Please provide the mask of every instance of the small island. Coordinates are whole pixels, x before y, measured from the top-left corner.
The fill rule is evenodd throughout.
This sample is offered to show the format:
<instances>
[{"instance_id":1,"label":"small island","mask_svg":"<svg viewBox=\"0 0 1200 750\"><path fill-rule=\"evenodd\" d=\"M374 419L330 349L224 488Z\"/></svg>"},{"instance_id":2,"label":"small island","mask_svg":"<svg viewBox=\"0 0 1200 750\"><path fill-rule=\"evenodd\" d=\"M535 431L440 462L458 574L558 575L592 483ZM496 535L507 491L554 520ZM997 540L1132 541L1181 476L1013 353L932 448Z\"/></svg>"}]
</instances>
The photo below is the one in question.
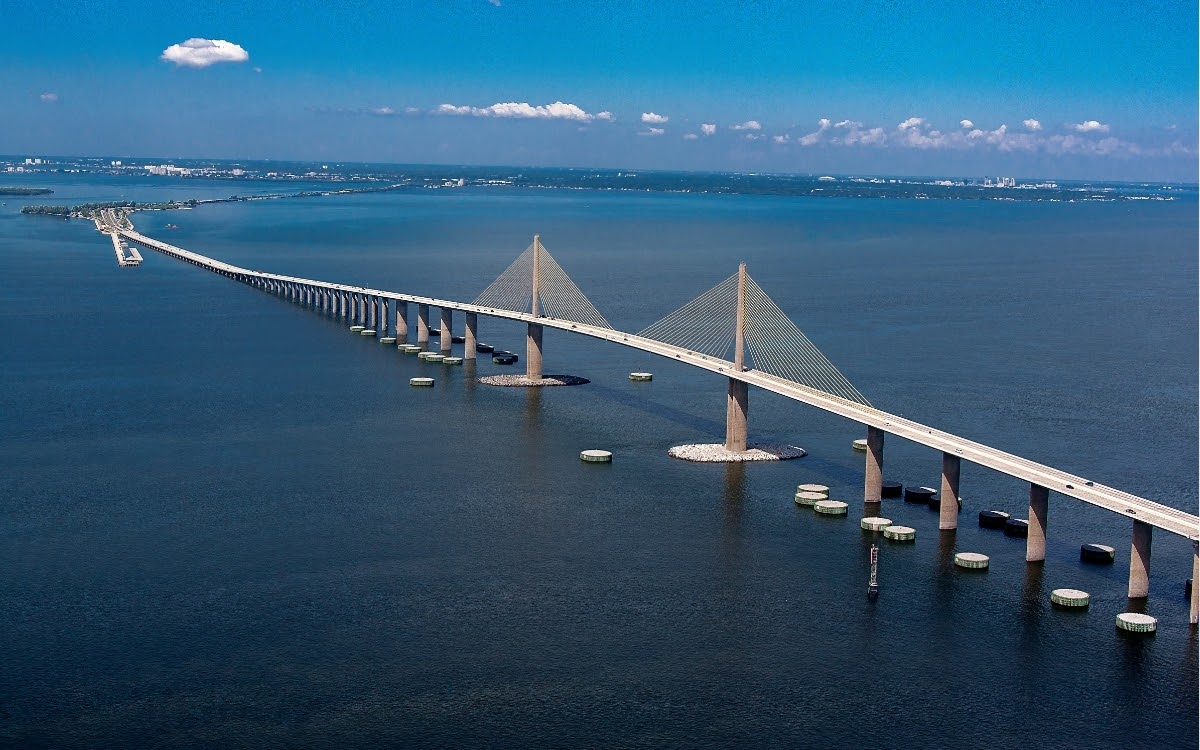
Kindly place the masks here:
<instances>
[{"instance_id":1,"label":"small island","mask_svg":"<svg viewBox=\"0 0 1200 750\"><path fill-rule=\"evenodd\" d=\"M8 187L0 186L0 195L9 196L22 196L43 195L52 194L54 190L47 188Z\"/></svg>"}]
</instances>

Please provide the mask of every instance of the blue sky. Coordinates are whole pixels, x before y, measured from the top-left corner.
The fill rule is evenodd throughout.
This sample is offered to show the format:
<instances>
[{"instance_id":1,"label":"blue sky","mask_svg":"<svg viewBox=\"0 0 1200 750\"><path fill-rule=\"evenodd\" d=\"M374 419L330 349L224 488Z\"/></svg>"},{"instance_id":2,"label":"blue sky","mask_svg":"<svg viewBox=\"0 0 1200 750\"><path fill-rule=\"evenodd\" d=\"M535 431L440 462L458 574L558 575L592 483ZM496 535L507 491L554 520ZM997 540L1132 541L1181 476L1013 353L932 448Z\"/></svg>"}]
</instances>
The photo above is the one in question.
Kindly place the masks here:
<instances>
[{"instance_id":1,"label":"blue sky","mask_svg":"<svg viewBox=\"0 0 1200 750\"><path fill-rule=\"evenodd\" d=\"M0 9L5 36L0 51L0 153L627 167L671 169L1196 181L1197 169L1197 8L1195 2L701 2L537 2L533 0L430 0L423 2L160 3L139 1L117 4L7 0Z\"/></svg>"}]
</instances>

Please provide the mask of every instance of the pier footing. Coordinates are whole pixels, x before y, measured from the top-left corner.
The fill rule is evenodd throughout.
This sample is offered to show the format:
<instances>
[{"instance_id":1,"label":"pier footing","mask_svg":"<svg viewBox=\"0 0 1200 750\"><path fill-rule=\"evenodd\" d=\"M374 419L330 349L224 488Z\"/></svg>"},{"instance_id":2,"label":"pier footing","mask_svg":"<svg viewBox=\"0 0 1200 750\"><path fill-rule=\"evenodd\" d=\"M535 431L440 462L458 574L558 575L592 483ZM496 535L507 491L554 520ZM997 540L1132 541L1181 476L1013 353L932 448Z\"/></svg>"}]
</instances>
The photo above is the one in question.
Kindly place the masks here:
<instances>
[{"instance_id":1,"label":"pier footing","mask_svg":"<svg viewBox=\"0 0 1200 750\"><path fill-rule=\"evenodd\" d=\"M583 385L589 383L589 379L568 375L543 375L537 379L531 379L524 375L492 375L478 378L478 382L488 385L511 387L545 387Z\"/></svg>"},{"instance_id":2,"label":"pier footing","mask_svg":"<svg viewBox=\"0 0 1200 750\"><path fill-rule=\"evenodd\" d=\"M758 461L775 461L799 458L808 454L804 449L794 446L779 444L750 444L745 451L729 451L724 444L687 444L673 447L667 453L672 457L695 462L711 462L728 463Z\"/></svg>"}]
</instances>

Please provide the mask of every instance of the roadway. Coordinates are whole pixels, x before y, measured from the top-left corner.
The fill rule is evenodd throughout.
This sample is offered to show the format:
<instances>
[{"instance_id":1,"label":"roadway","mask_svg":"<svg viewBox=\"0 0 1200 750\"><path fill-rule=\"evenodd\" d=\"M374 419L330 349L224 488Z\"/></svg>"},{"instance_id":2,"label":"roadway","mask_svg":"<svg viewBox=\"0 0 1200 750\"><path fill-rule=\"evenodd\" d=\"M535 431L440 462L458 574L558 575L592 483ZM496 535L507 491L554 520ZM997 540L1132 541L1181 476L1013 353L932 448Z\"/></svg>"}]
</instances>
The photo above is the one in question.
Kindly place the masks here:
<instances>
[{"instance_id":1,"label":"roadway","mask_svg":"<svg viewBox=\"0 0 1200 750\"><path fill-rule=\"evenodd\" d=\"M1082 477L901 417L756 370L735 371L734 363L657 341L603 327L460 302L243 269L157 240L111 222L109 227L131 241L223 274L246 280L253 278L305 285L330 291L347 292L525 322L585 335L666 357L759 387L769 391L969 461L1195 541L1200 539L1200 517Z\"/></svg>"}]
</instances>

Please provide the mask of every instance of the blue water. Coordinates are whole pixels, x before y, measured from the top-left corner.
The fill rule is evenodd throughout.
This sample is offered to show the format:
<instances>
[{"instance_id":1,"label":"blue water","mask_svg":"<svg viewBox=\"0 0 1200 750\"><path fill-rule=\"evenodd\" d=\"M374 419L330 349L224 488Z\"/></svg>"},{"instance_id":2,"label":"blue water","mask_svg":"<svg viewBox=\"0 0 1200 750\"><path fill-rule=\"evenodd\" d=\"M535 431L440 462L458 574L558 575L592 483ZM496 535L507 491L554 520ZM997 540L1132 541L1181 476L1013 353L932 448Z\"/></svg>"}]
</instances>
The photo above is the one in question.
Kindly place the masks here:
<instances>
[{"instance_id":1,"label":"blue water","mask_svg":"<svg viewBox=\"0 0 1200 750\"><path fill-rule=\"evenodd\" d=\"M880 601L865 600L869 538L849 519L821 518L791 502L796 483L821 482L848 501L861 496L862 457L848 448L861 426L766 393L751 392L751 438L792 442L811 451L799 461L741 467L686 464L664 455L670 445L721 439L725 383L691 367L547 330L546 370L590 377L586 387L525 391L476 385L471 370L426 364L347 332L342 324L182 263L150 253L140 268L117 268L109 241L85 222L23 216L10 196L0 217L0 607L0 744L17 747L412 746L1164 747L1197 745L1197 633L1186 624L1191 543L1156 533L1147 611L1160 619L1154 638L1118 638L1112 619L1127 608L1128 521L1052 494L1047 563L1027 567L1023 542L975 527L976 511L994 507L1025 516L1025 484L964 464L962 528L939 539L935 512L887 500L884 515L919 529L915 546L883 545ZM1197 511L1197 238L1195 201L1056 204L473 188L205 206L194 211L134 215L141 231L245 267L469 301L539 234L548 249L616 328L638 331L748 263L750 273L874 405L1193 512ZM226 183L60 175L53 202L220 197L235 191ZM884 474L913 485L936 483L941 458L931 450L889 437ZM1051 610L1048 591L1069 585L1093 594L1086 613ZM1077 557L1082 542L1109 543L1119 550L1114 567L1084 566ZM519 351L521 328L482 319L481 339ZM949 562L962 549L992 555L990 572L968 576ZM614 451L612 466L583 465L576 456L587 447ZM406 378L433 373L435 389L410 389ZM653 370L654 383L629 383L629 370ZM511 371L482 360L473 375Z\"/></svg>"}]
</instances>

